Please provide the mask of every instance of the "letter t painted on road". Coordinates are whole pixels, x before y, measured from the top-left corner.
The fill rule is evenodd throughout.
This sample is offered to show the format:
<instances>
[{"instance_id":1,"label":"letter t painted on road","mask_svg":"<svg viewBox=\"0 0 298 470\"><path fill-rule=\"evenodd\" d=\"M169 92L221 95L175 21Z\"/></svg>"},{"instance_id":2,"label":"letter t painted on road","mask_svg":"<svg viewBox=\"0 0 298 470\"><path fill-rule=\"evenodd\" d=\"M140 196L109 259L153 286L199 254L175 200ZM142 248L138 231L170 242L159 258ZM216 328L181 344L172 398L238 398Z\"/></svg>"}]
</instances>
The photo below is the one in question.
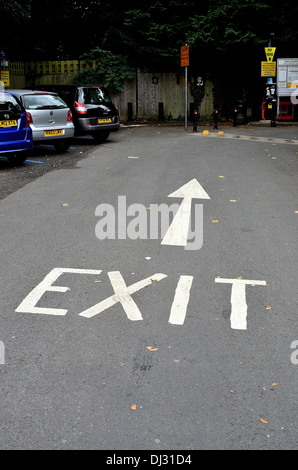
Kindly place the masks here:
<instances>
[{"instance_id":1,"label":"letter t painted on road","mask_svg":"<svg viewBox=\"0 0 298 470\"><path fill-rule=\"evenodd\" d=\"M247 330L247 308L245 287L247 284L252 286L257 285L266 285L266 281L252 280L236 279L232 279L216 278L214 282L223 283L232 283L231 300L231 315L230 319L231 323L231 329Z\"/></svg>"}]
</instances>

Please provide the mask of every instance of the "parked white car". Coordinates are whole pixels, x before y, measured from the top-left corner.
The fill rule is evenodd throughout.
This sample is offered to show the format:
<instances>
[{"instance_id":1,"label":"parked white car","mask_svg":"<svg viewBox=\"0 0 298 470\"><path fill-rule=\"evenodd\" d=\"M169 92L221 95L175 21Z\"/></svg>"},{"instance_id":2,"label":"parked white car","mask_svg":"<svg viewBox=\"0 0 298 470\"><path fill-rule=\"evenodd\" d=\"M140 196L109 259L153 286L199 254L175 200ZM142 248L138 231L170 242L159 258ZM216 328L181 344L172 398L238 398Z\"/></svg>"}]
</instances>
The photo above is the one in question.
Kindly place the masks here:
<instances>
[{"instance_id":1,"label":"parked white car","mask_svg":"<svg viewBox=\"0 0 298 470\"><path fill-rule=\"evenodd\" d=\"M56 93L34 90L8 90L18 97L28 114L29 122L32 131L33 139L33 143L47 143L53 145L57 151L62 152L68 150L74 136L75 127L73 123L71 110L63 100Z\"/></svg>"}]
</instances>

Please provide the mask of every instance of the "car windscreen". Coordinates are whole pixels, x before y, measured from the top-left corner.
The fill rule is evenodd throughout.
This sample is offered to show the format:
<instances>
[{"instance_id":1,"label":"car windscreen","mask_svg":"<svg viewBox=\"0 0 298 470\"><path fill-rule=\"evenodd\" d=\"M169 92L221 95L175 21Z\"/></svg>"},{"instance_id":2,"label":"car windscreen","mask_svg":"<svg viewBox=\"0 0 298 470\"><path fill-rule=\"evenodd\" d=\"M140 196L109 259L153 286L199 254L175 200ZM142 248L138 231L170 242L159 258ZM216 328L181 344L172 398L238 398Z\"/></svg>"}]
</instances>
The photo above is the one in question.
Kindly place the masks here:
<instances>
[{"instance_id":1,"label":"car windscreen","mask_svg":"<svg viewBox=\"0 0 298 470\"><path fill-rule=\"evenodd\" d=\"M23 108L22 107L14 96L6 93L0 93L0 111L10 111L16 114L18 114L24 112Z\"/></svg>"},{"instance_id":2,"label":"car windscreen","mask_svg":"<svg viewBox=\"0 0 298 470\"><path fill-rule=\"evenodd\" d=\"M78 97L78 101L82 104L99 104L103 102L112 102L109 92L104 88L92 87L94 88L80 88L79 90Z\"/></svg>"},{"instance_id":3,"label":"car windscreen","mask_svg":"<svg viewBox=\"0 0 298 470\"><path fill-rule=\"evenodd\" d=\"M56 95L46 94L28 94L23 96L24 107L29 110L37 110L56 109L60 109L67 108L66 104L60 97Z\"/></svg>"}]
</instances>

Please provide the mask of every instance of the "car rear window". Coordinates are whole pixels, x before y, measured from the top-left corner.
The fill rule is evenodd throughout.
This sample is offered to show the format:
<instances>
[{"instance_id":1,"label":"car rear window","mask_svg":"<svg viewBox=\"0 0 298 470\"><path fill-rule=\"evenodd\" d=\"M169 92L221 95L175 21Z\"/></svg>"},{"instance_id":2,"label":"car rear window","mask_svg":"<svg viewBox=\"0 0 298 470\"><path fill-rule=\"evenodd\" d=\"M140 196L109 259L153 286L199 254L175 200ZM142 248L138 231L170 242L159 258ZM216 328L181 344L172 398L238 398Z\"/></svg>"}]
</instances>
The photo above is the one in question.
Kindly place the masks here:
<instances>
[{"instance_id":1,"label":"car rear window","mask_svg":"<svg viewBox=\"0 0 298 470\"><path fill-rule=\"evenodd\" d=\"M34 110L51 109L60 109L67 108L66 104L59 96L48 94L29 94L23 96L24 105L26 109Z\"/></svg>"},{"instance_id":2,"label":"car rear window","mask_svg":"<svg viewBox=\"0 0 298 470\"><path fill-rule=\"evenodd\" d=\"M94 88L80 88L78 94L78 101L82 104L99 104L103 102L112 102L111 97L108 91L104 88L92 87Z\"/></svg>"},{"instance_id":3,"label":"car rear window","mask_svg":"<svg viewBox=\"0 0 298 470\"><path fill-rule=\"evenodd\" d=\"M16 114L24 112L24 111L22 107L14 96L6 93L0 93L0 110L3 111L10 111L16 113Z\"/></svg>"}]
</instances>

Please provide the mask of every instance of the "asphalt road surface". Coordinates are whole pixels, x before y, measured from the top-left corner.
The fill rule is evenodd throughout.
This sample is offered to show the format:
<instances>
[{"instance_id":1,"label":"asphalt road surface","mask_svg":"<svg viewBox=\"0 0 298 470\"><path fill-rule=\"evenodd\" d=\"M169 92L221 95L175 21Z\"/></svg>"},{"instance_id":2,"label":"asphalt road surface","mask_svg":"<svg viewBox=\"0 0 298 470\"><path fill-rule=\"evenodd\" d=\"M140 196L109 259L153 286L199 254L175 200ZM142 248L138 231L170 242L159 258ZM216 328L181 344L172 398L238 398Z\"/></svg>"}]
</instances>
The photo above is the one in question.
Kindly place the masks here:
<instances>
[{"instance_id":1,"label":"asphalt road surface","mask_svg":"<svg viewBox=\"0 0 298 470\"><path fill-rule=\"evenodd\" d=\"M145 449L151 455L178 452L193 456L197 450L271 450L276 449L297 450L297 392L298 350L297 312L297 156L298 152L297 127L225 127L216 131L211 126L199 127L197 132L177 126L123 127L101 146L78 139L66 154L57 154L52 148L39 148L23 166L14 169L4 160L0 161L1 286L0 325L0 449L101 450L116 458L124 450L136 458ZM164 227L168 208L173 204L175 208ZM160 206L166 211L158 219L153 217Z\"/></svg>"}]
</instances>

